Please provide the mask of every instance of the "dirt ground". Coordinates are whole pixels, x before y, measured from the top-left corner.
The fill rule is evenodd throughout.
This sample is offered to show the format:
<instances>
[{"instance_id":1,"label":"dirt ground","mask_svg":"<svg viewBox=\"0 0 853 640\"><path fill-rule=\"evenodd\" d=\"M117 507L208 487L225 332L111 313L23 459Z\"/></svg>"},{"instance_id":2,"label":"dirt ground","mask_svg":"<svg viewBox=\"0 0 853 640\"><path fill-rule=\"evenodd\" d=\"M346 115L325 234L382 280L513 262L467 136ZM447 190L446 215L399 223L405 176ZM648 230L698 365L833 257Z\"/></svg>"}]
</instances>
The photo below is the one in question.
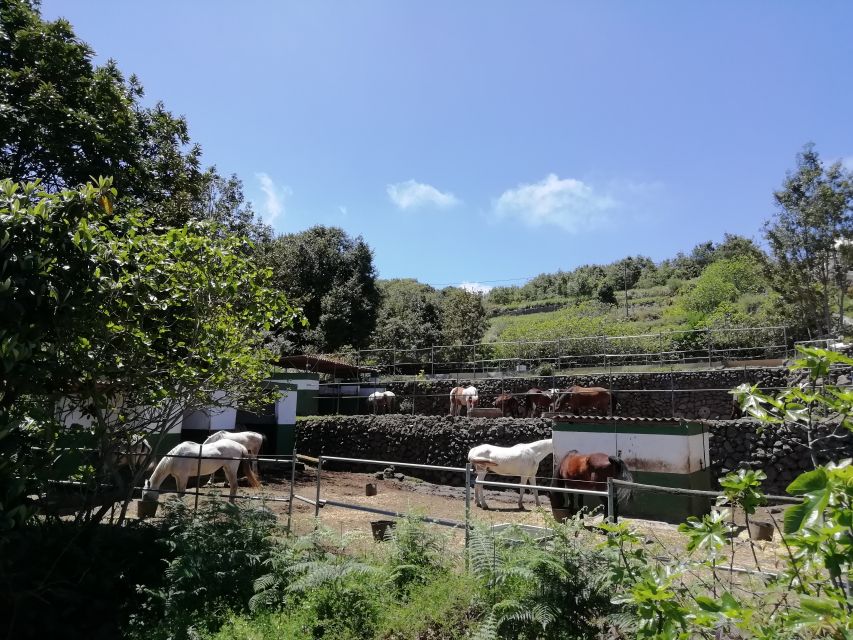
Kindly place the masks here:
<instances>
[{"instance_id":1,"label":"dirt ground","mask_svg":"<svg viewBox=\"0 0 853 640\"><path fill-rule=\"evenodd\" d=\"M461 526L456 529L435 525L448 536L448 550L460 551L464 548L465 488L427 483L416 478L394 479L377 479L373 474L322 471L320 501L332 500L404 514L409 513L458 522ZM489 511L474 506L473 487L471 493L471 518L473 522L491 526L511 523L541 527L546 525L545 513L550 514L550 503L546 495L540 496L541 508L536 508L533 495L525 494L523 511L518 509L518 493L514 490L486 492ZM325 527L359 541L357 545L372 544L371 522L391 517L327 504L319 510L320 523ZM685 536L677 531L677 525L654 521L622 518L645 537L651 554L663 559L685 554ZM279 476L263 474L263 487L258 491L241 486L239 494L257 496L255 503L265 506L277 515L283 524L287 521L289 488L289 475ZM777 569L784 549L775 537L774 541L756 541L757 564L764 572ZM296 533L303 534L315 529L314 506L298 499L294 501L292 527ZM313 501L316 495L316 469L307 466L296 475L295 494ZM735 566L755 570L756 564L744 530L736 539ZM376 484L377 495L366 496L367 483ZM601 516L586 518L586 525L593 525L601 520ZM218 483L214 491L227 496L227 488ZM768 520L766 510L757 517ZM184 501L193 501L193 496L185 496ZM743 524L742 517L736 517L736 523ZM594 542L599 535L592 535Z\"/></svg>"}]
</instances>

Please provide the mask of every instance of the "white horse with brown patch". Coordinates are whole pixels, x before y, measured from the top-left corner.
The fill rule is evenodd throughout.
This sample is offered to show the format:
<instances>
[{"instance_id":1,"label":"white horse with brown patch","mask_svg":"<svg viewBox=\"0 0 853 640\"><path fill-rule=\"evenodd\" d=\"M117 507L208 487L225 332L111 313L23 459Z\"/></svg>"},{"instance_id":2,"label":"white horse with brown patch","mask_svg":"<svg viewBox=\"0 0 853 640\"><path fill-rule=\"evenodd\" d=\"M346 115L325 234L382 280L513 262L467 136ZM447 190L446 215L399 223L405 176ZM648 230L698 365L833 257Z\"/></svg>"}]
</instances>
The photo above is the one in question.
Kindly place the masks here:
<instances>
[{"instance_id":1,"label":"white horse with brown patch","mask_svg":"<svg viewBox=\"0 0 853 640\"><path fill-rule=\"evenodd\" d=\"M214 433L205 440L204 444L216 442L224 438L237 442L244 446L252 457L251 465L255 474L258 475L257 457L266 438L263 434L251 431L245 431L237 432L222 430Z\"/></svg>"},{"instance_id":2,"label":"white horse with brown patch","mask_svg":"<svg viewBox=\"0 0 853 640\"><path fill-rule=\"evenodd\" d=\"M454 387L450 393L450 414L454 416L459 416L462 406L465 406L468 414L477 405L479 400L477 387L472 386L466 387Z\"/></svg>"},{"instance_id":3,"label":"white horse with brown patch","mask_svg":"<svg viewBox=\"0 0 853 640\"><path fill-rule=\"evenodd\" d=\"M178 494L185 494L189 477L211 475L221 468L225 472L230 488L230 501L233 502L238 488L238 469L243 462L251 462L251 457L247 449L240 443L224 438L210 444L199 444L191 442L183 442L168 452L155 468L150 478L145 481L142 494L143 500L158 500L160 484L170 475L174 477ZM245 467L245 474L252 487L259 487L260 483L248 463Z\"/></svg>"},{"instance_id":4,"label":"white horse with brown patch","mask_svg":"<svg viewBox=\"0 0 853 640\"><path fill-rule=\"evenodd\" d=\"M501 475L520 477L519 485L531 484L536 485L536 472L543 459L553 452L553 443L550 438L529 443L523 443L508 447L485 444L474 447L469 451L468 458L476 473L477 480L483 481L489 472ZM486 502L482 485L475 483L475 504L487 510L489 508ZM519 488L519 509L523 509L524 488ZM536 506L540 506L538 490L534 489L534 493Z\"/></svg>"}]
</instances>

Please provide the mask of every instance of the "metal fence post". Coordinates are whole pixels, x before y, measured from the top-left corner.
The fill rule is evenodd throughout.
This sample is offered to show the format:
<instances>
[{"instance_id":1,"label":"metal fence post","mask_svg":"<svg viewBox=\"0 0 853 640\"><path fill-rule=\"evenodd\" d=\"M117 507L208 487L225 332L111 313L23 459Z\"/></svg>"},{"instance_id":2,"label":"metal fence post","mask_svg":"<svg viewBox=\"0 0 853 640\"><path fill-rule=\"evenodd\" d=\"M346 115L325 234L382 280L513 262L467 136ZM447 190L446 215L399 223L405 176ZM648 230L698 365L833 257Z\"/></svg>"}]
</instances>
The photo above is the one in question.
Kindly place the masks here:
<instances>
[{"instance_id":1,"label":"metal fence post","mask_svg":"<svg viewBox=\"0 0 853 640\"><path fill-rule=\"evenodd\" d=\"M608 512L608 518L610 522L615 523L618 521L618 516L616 512L616 503L617 503L613 481L613 478L608 477L607 480L607 490Z\"/></svg>"},{"instance_id":2,"label":"metal fence post","mask_svg":"<svg viewBox=\"0 0 853 640\"><path fill-rule=\"evenodd\" d=\"M467 571L469 559L468 555L470 531L470 490L471 468L470 462L466 462L465 471L465 545L466 555L465 560Z\"/></svg>"},{"instance_id":3,"label":"metal fence post","mask_svg":"<svg viewBox=\"0 0 853 640\"><path fill-rule=\"evenodd\" d=\"M323 460L323 456L321 454L318 458L317 471L316 483L315 506L315 519L319 518L320 503L321 481L321 476Z\"/></svg>"},{"instance_id":4,"label":"metal fence post","mask_svg":"<svg viewBox=\"0 0 853 640\"><path fill-rule=\"evenodd\" d=\"M291 467L291 477L289 493L288 511L286 532L290 535L291 531L292 514L294 495L294 489L296 470L297 452L295 447L292 452Z\"/></svg>"}]
</instances>

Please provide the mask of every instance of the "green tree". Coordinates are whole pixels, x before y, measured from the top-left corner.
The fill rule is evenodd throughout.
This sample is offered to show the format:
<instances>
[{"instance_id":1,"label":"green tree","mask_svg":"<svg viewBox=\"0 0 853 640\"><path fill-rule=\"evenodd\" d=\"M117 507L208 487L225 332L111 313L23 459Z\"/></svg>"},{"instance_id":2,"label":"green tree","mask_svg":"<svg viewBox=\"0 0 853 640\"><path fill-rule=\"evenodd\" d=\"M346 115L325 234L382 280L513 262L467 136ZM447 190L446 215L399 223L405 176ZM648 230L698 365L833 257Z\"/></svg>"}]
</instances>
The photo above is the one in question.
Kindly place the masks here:
<instances>
[{"instance_id":1,"label":"green tree","mask_svg":"<svg viewBox=\"0 0 853 640\"><path fill-rule=\"evenodd\" d=\"M445 344L452 345L475 344L481 341L488 326L482 295L459 288L450 287L443 290L442 303L442 339Z\"/></svg>"},{"instance_id":2,"label":"green tree","mask_svg":"<svg viewBox=\"0 0 853 640\"><path fill-rule=\"evenodd\" d=\"M759 293L764 289L765 283L760 264L746 258L739 258L728 260L719 260L706 268L689 291L680 299L680 305L684 310L705 316L712 313L723 303L737 301L740 296L747 293Z\"/></svg>"},{"instance_id":3,"label":"green tree","mask_svg":"<svg viewBox=\"0 0 853 640\"><path fill-rule=\"evenodd\" d=\"M418 349L440 344L442 332L441 327L441 296L434 288L411 279L392 279L378 282L382 297L376 328L372 344L373 348L414 348Z\"/></svg>"},{"instance_id":4,"label":"green tree","mask_svg":"<svg viewBox=\"0 0 853 640\"><path fill-rule=\"evenodd\" d=\"M301 307L311 326L286 332L280 336L280 348L291 353L301 351L332 352L348 347L363 348L369 345L375 329L380 302L372 251L361 237L352 238L342 229L335 227L315 226L305 231L281 236L262 248L264 263L272 267L275 287L286 294L289 300Z\"/></svg>"},{"instance_id":5,"label":"green tree","mask_svg":"<svg viewBox=\"0 0 853 640\"><path fill-rule=\"evenodd\" d=\"M299 314L268 286L271 274L252 261L245 239L221 233L209 223L193 223L187 227L152 230L152 220L113 207L116 194L107 178L98 184L54 193L42 192L36 184L19 185L9 181L0 182L0 282L0 313L9 319L0 332L0 356L4 372L0 410L0 431L13 434L10 447L18 446L17 461L30 454L25 437L41 434L49 447L57 426L53 416L54 401L63 396L92 416L91 434L104 462L114 458L133 434L163 432L185 410L235 401L250 404L264 398L263 381L269 374L269 353L264 347L265 333L292 325ZM103 478L92 477L95 492Z\"/></svg>"},{"instance_id":6,"label":"green tree","mask_svg":"<svg viewBox=\"0 0 853 640\"><path fill-rule=\"evenodd\" d=\"M113 59L100 66L93 64L93 49L77 37L67 20L45 21L40 16L37 2L10 0L0 4L0 140L0 176L22 182L40 180L47 191L78 187L96 176L112 176L115 188L128 206L142 208L160 224L179 227L192 218L210 217L230 230L252 234L259 229L243 199L239 179L220 177L213 168L202 170L200 145L192 143L186 119L171 114L161 101L149 107L142 104L144 89L136 76L124 77Z\"/></svg>"},{"instance_id":7,"label":"green tree","mask_svg":"<svg viewBox=\"0 0 853 640\"><path fill-rule=\"evenodd\" d=\"M773 259L769 269L772 285L785 302L794 307L799 328L815 336L830 335L834 326L832 315L835 295L846 288L846 270L838 248L839 242L853 240L853 176L838 162L826 168L813 146L809 143L797 157L797 169L787 176L782 188L774 193L777 211L773 219L766 222L765 231ZM844 311L839 309L839 317Z\"/></svg>"}]
</instances>

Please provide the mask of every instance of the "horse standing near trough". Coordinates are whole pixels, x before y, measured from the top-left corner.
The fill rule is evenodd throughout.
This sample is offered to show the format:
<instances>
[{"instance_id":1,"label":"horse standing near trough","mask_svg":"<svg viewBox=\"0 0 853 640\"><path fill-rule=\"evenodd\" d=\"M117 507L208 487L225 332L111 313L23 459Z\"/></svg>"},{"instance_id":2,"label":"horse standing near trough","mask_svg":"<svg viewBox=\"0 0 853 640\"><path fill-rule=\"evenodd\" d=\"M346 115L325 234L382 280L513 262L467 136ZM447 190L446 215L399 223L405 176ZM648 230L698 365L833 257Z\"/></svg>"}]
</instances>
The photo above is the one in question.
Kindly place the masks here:
<instances>
[{"instance_id":1,"label":"horse standing near trough","mask_svg":"<svg viewBox=\"0 0 853 640\"><path fill-rule=\"evenodd\" d=\"M518 399L510 393L502 393L494 400L494 406L502 410L502 415L505 417L520 417L520 404Z\"/></svg>"},{"instance_id":2,"label":"horse standing near trough","mask_svg":"<svg viewBox=\"0 0 853 640\"><path fill-rule=\"evenodd\" d=\"M189 477L211 475L222 467L230 485L230 500L233 504L238 486L238 470L240 465L251 460L248 450L242 444L229 439L223 438L218 441L206 444L183 442L172 449L166 454L155 468L150 478L145 481L142 494L143 500L150 501L157 501L161 484L169 475L174 476L178 494L185 494ZM245 474L251 487L259 487L260 484L250 465L245 465Z\"/></svg>"},{"instance_id":3,"label":"horse standing near trough","mask_svg":"<svg viewBox=\"0 0 853 640\"><path fill-rule=\"evenodd\" d=\"M607 491L607 478L632 481L633 477L626 465L620 458L602 453L579 454L577 450L571 450L563 458L558 466L556 475L550 486L574 489L597 491ZM552 508L563 508L568 495L570 511L576 512L574 497L578 496L578 508L583 507L583 494L568 494L560 492L551 492L550 497ZM617 489L617 502L627 502L631 497L632 493L630 489ZM607 513L607 497L600 497L607 517L612 514Z\"/></svg>"},{"instance_id":4,"label":"horse standing near trough","mask_svg":"<svg viewBox=\"0 0 853 640\"><path fill-rule=\"evenodd\" d=\"M459 416L462 406L466 406L466 415L477 405L479 400L477 387L472 386L466 387L454 387L450 392L450 414L454 416Z\"/></svg>"},{"instance_id":5,"label":"horse standing near trough","mask_svg":"<svg viewBox=\"0 0 853 640\"><path fill-rule=\"evenodd\" d=\"M256 457L259 455L261 447L266 440L266 436L260 433L251 431L232 432L232 431L221 430L210 435L203 443L208 444L219 441L223 439L228 439L239 443L244 446L252 457L251 464L252 469L256 476L259 476L257 461ZM208 484L212 484L214 474L212 474Z\"/></svg>"},{"instance_id":6,"label":"horse standing near trough","mask_svg":"<svg viewBox=\"0 0 853 640\"><path fill-rule=\"evenodd\" d=\"M520 484L536 484L536 473L540 464L548 455L553 453L553 443L551 439L523 443L508 447L485 444L474 447L469 451L468 459L476 472L476 478L481 481L485 479L487 473L491 472L499 475L520 476ZM482 485L475 483L475 503L484 509L488 510ZM523 510L523 501L524 489L520 487L518 508ZM540 505L538 491L534 489L536 507Z\"/></svg>"},{"instance_id":7,"label":"horse standing near trough","mask_svg":"<svg viewBox=\"0 0 853 640\"><path fill-rule=\"evenodd\" d=\"M608 389L600 387L583 387L575 385L564 391L552 405L552 410L558 412L570 410L574 415L589 415L593 412L608 416L611 412L611 393Z\"/></svg>"},{"instance_id":8,"label":"horse standing near trough","mask_svg":"<svg viewBox=\"0 0 853 640\"><path fill-rule=\"evenodd\" d=\"M525 417L540 417L543 411L547 411L550 407L552 402L551 398L544 390L537 388L530 388L524 395Z\"/></svg>"},{"instance_id":9,"label":"horse standing near trough","mask_svg":"<svg viewBox=\"0 0 853 640\"><path fill-rule=\"evenodd\" d=\"M367 398L368 407L372 407L373 414L382 413L388 413L393 412L396 395L390 391L378 391L370 394Z\"/></svg>"}]
</instances>

